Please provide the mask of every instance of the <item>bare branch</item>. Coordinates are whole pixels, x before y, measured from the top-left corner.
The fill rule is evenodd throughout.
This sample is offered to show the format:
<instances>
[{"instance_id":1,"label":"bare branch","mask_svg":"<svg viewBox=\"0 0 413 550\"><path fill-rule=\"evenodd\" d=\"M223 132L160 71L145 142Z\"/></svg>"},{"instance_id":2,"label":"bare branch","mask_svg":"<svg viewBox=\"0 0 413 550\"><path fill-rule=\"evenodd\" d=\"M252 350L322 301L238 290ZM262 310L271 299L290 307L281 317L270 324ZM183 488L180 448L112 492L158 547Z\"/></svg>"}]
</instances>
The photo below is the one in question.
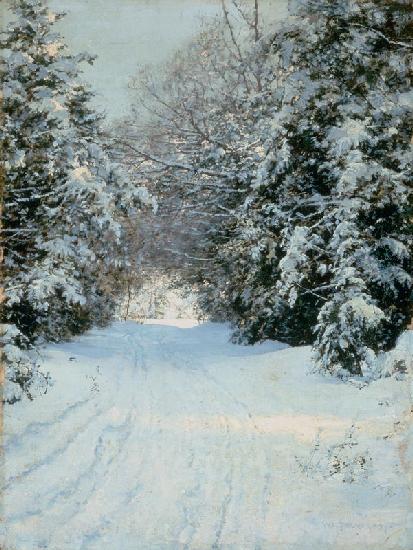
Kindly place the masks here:
<instances>
[{"instance_id":1,"label":"bare branch","mask_svg":"<svg viewBox=\"0 0 413 550\"><path fill-rule=\"evenodd\" d=\"M116 141L120 144L127 147L132 150L139 155L146 159L170 168L174 168L198 174L229 179L233 179L234 175L233 174L200 168L193 166L176 162L176 161L164 159L161 158L140 150L129 143L124 141Z\"/></svg>"}]
</instances>

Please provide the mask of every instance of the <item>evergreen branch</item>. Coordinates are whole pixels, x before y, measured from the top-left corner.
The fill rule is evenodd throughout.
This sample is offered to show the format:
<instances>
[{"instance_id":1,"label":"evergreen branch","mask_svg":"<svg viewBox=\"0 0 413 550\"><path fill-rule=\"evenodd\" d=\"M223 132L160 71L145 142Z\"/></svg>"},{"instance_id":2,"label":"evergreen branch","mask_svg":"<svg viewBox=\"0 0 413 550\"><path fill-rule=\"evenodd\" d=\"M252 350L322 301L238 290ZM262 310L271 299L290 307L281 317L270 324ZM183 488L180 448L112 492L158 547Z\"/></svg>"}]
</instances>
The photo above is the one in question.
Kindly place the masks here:
<instances>
[{"instance_id":1,"label":"evergreen branch","mask_svg":"<svg viewBox=\"0 0 413 550\"><path fill-rule=\"evenodd\" d=\"M396 41L390 39L383 33L382 32L370 27L367 27L363 25L356 23L352 23L351 26L356 27L362 28L363 29L368 30L384 39L387 43L394 45L397 45L402 47L409 48L413 49L413 44L408 44L404 42Z\"/></svg>"}]
</instances>

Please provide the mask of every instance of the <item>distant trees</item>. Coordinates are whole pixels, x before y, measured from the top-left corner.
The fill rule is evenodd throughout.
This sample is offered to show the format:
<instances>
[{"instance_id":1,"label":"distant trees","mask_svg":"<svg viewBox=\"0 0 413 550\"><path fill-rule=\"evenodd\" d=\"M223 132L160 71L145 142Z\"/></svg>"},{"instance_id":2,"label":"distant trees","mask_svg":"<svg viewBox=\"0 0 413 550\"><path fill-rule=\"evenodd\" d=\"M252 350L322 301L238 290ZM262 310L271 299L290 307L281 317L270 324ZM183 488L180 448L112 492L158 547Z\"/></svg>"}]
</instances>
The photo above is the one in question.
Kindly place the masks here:
<instances>
[{"instance_id":1,"label":"distant trees","mask_svg":"<svg viewBox=\"0 0 413 550\"><path fill-rule=\"evenodd\" d=\"M127 120L118 133L119 154L134 179L156 191L159 201L159 209L155 217L148 214L139 220L139 231L143 233L143 240L147 245L142 257L146 265L164 270L179 271L181 278L192 283L199 282L203 291L203 300L218 313L221 308L215 281L221 279L222 266L216 259L220 244L228 238L236 207L243 203L246 191L263 156L262 144L269 131L274 104L271 95L275 89L276 76L267 62L271 46L271 36L264 37L255 8L250 12L234 1L231 11L224 1L224 17L206 25L199 36L183 51L177 53L160 78L149 68L144 69L135 81L138 107L133 118ZM141 105L147 108L148 116L142 117ZM234 23L235 13L241 21ZM206 284L213 278L215 284Z\"/></svg>"},{"instance_id":2,"label":"distant trees","mask_svg":"<svg viewBox=\"0 0 413 550\"><path fill-rule=\"evenodd\" d=\"M2 163L4 175L2 237L4 251L3 276L5 299L1 313L4 349L8 363L9 391L18 395L18 385L28 392L35 381L35 365L27 353L39 339L57 340L82 331L93 323L106 321L117 293L109 274L121 266L122 228L119 217L135 210L142 197L140 190L132 187L110 159L106 150L100 125L101 119L88 104L91 94L79 81L79 63L93 61L86 53L76 56L69 54L60 37L53 29L53 24L62 16L50 12L41 0L20 0L15 3L16 21L10 25L1 42L5 53L0 66L2 97L3 124L0 130L2 146Z\"/></svg>"},{"instance_id":3,"label":"distant trees","mask_svg":"<svg viewBox=\"0 0 413 550\"><path fill-rule=\"evenodd\" d=\"M129 120L119 139L124 162L160 194L160 216L156 221L157 249L152 248L153 256L162 267L179 271L184 280L199 281L201 305L214 316L231 320L236 327L235 337L248 342L277 337L293 344L313 343L318 368L339 375L369 373L377 353L390 348L407 323L411 310L412 272L412 104L411 100L412 8L405 0L354 1L298 0L290 2L290 18L272 29L260 26L257 3L250 13L236 1L230 11L224 1L223 22L206 28L187 50L178 54L170 65L165 78L159 79L146 72L140 78L141 99L153 115L144 126ZM236 13L241 13L245 26L233 25Z\"/></svg>"}]
</instances>

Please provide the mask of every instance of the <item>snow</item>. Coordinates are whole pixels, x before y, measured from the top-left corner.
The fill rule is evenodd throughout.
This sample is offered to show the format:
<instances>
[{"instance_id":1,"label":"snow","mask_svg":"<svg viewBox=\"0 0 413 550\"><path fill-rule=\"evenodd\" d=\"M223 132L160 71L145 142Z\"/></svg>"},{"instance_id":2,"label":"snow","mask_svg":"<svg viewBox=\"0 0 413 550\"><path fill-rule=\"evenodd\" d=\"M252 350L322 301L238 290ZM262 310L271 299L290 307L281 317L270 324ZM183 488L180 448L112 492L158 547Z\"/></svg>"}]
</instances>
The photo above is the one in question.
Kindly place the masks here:
<instances>
[{"instance_id":1,"label":"snow","mask_svg":"<svg viewBox=\"0 0 413 550\"><path fill-rule=\"evenodd\" d=\"M50 345L43 352L42 369L50 372L55 384L41 397L5 408L4 500L1 547L5 550L81 550L271 549L288 550L398 550L411 548L412 524L409 484L413 454L407 433L411 400L409 379L384 378L369 385L342 382L311 373L309 347L290 348L275 342L247 347L229 343L230 330L226 325L172 319L116 323L106 329L95 329L69 343ZM413 350L412 331L404 336L403 345Z\"/></svg>"}]
</instances>

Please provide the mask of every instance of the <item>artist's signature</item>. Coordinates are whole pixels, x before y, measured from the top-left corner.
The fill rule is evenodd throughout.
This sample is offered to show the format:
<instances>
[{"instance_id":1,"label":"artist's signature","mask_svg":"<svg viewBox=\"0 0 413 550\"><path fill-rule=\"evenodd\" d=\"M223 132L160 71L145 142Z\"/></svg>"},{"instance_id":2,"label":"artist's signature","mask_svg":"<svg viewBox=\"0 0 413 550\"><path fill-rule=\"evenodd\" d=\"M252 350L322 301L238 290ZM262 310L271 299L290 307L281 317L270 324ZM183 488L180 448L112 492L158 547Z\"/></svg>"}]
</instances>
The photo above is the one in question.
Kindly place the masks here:
<instances>
[{"instance_id":1,"label":"artist's signature","mask_svg":"<svg viewBox=\"0 0 413 550\"><path fill-rule=\"evenodd\" d=\"M384 527L383 523L372 523L368 522L367 524L362 523L358 524L348 521L350 522L339 521L335 522L323 521L323 526L327 527L342 528L351 528L353 529L357 527L368 527L369 529L374 528L378 528L387 530L391 529L400 528L400 523L396 523L392 522L393 523L386 522L386 524Z\"/></svg>"}]
</instances>

